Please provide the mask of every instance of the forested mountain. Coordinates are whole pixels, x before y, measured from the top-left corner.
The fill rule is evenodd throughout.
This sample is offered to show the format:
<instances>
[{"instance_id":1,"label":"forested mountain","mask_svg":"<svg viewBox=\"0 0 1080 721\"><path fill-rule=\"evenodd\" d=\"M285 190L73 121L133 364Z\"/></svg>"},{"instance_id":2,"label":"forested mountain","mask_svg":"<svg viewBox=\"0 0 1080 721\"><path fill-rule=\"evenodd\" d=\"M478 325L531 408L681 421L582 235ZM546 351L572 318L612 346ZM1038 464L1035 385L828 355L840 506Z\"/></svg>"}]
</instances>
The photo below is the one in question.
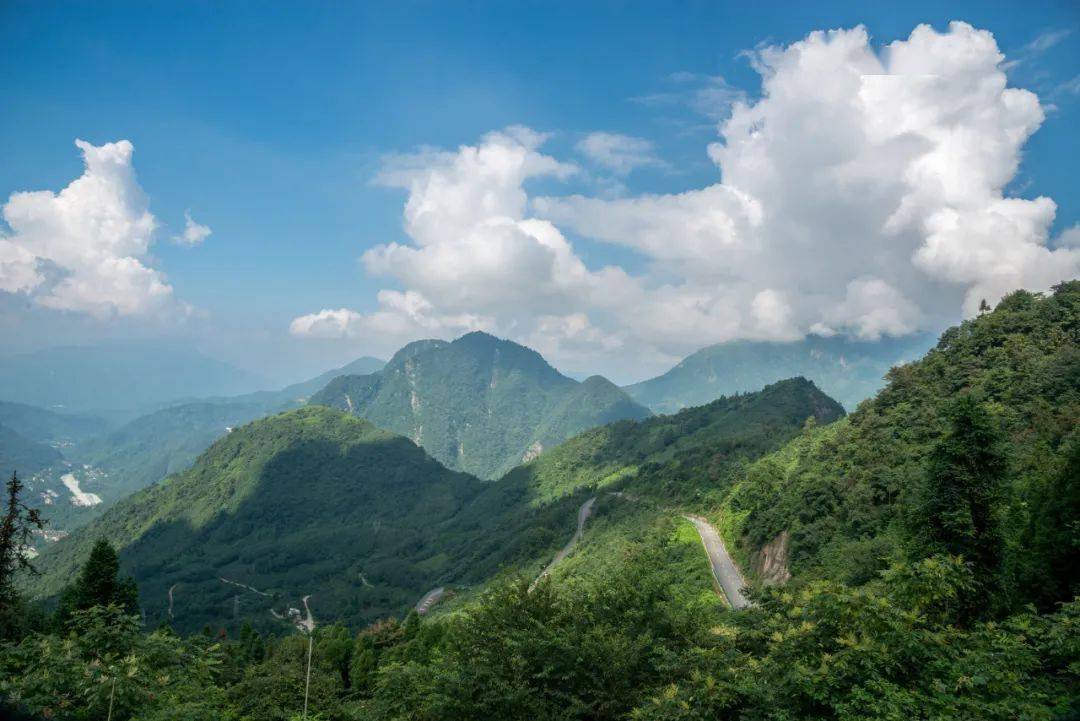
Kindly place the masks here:
<instances>
[{"instance_id":1,"label":"forested mountain","mask_svg":"<svg viewBox=\"0 0 1080 721\"><path fill-rule=\"evenodd\" d=\"M63 414L25 404L0 401L0 423L5 424L31 440L58 446L69 446L74 443L102 432L106 426L106 421L92 416Z\"/></svg>"},{"instance_id":2,"label":"forested mountain","mask_svg":"<svg viewBox=\"0 0 1080 721\"><path fill-rule=\"evenodd\" d=\"M173 587L173 621L186 628L234 622L232 600L240 594L240 618L273 625L268 611L309 593L317 594L322 612L360 622L403 609L436 584L483 584L503 568L535 569L571 535L582 488L594 486L600 473L616 464L625 472L645 460L656 463L693 457L706 463L720 452L732 460L755 458L797 434L808 416L828 422L843 411L808 382L792 379L760 392L725 400L670 417L620 422L587 432L494 483L447 470L406 439L318 404L257 421L222 438L189 470L123 500L102 517L42 554L43 576L35 582L39 593L55 593L99 536L118 544L123 562L139 582L148 619L168 617L168 589ZM551 482L552 470L587 447L593 449L598 470ZM256 589L246 591L221 577Z\"/></svg>"},{"instance_id":3,"label":"forested mountain","mask_svg":"<svg viewBox=\"0 0 1080 721\"><path fill-rule=\"evenodd\" d=\"M1080 592L1080 442L1080 281L1063 284L1048 298L1021 291L1006 297L994 310L946 331L935 348L919 361L893 369L881 394L843 421L805 435L781 451L754 464L724 504L748 559L769 542L771 552L786 559L795 578L827 578L853 583L866 582L904 553L911 537L912 512L927 501L926 471L950 424L958 397L968 396L983 409L987 438L997 438L1003 460L1000 496L993 502L1005 550L999 589L1011 605L1032 600L1047 608Z\"/></svg>"},{"instance_id":4,"label":"forested mountain","mask_svg":"<svg viewBox=\"0 0 1080 721\"><path fill-rule=\"evenodd\" d=\"M185 343L156 340L119 342L94 346L69 346L46 349L27 354L0 356L0 399L69 412L119 411L128 414L182 398L228 395L253 391L266 385L266 381L260 377L204 355Z\"/></svg>"},{"instance_id":5,"label":"forested mountain","mask_svg":"<svg viewBox=\"0 0 1080 721\"><path fill-rule=\"evenodd\" d=\"M93 540L102 535L121 544L120 565L138 579L148 624L166 620L171 588L174 626L186 631L207 620L234 636L245 618L269 630L288 626L270 616L308 593L316 611L311 712L338 719L466 718L685 721L708 718L812 719L897 718L1072 719L1080 709L1077 582L1080 376L1080 283L1068 283L1046 298L1020 292L1005 299L998 308L945 333L926 358L891 371L887 388L851 416L803 378L667 416L614 423L584 432L492 483L446 470L408 441L328 408L310 407L261 420L220 439L190 471L141 492L43 555L38 593L56 592L87 556ZM222 657L200 639L128 633L127 649L148 668L161 668L160 644L178 645L169 674L147 677L150 694L124 680L132 708L162 709L168 698L185 700L188 710L244 718L286 718L305 688L303 638L288 637L266 643L244 628ZM12 688L37 709L77 692L82 675L56 676L53 669L82 667L47 636L30 636L0 656ZM701 545L684 512L713 519L757 586L751 607L732 613L715 596ZM427 616L377 622L354 634L332 619L354 624L405 610L430 583L459 593ZM595 512L564 562L536 585L537 571L573 530L575 511L587 505ZM81 618L68 640L77 646L116 626ZM222 675L197 674L206 663L223 663Z\"/></svg>"},{"instance_id":6,"label":"forested mountain","mask_svg":"<svg viewBox=\"0 0 1080 721\"><path fill-rule=\"evenodd\" d=\"M124 565L140 583L141 599L149 619L169 619L168 590L173 588L172 618L188 629L232 618L236 596L245 617L272 623L269 608L298 604L300 595L316 594L323 608L336 608L347 616L373 619L414 602L424 590L424 562L437 565L436 528L475 496L483 485L477 478L445 469L408 440L331 409L314 406L276 415L243 427L214 444L193 468L128 498L72 537L46 550L41 561L47 571L38 588L54 594L76 568L96 538L105 537L121 548Z\"/></svg>"},{"instance_id":7,"label":"forested mountain","mask_svg":"<svg viewBox=\"0 0 1080 721\"><path fill-rule=\"evenodd\" d=\"M18 403L0 402L0 426L7 426L0 434L0 458L7 474L17 469L27 485L27 503L40 509L50 522L50 538L69 531L96 517L115 501L170 474L186 469L206 448L233 428L264 416L303 405L309 396L339 374L372 372L382 367L383 361L366 357L311 379L274 391L261 391L241 396L210 398L168 406L112 429L101 417L65 414ZM39 547L49 542L44 537L35 538Z\"/></svg>"},{"instance_id":8,"label":"forested mountain","mask_svg":"<svg viewBox=\"0 0 1080 721\"><path fill-rule=\"evenodd\" d=\"M706 347L689 356L663 375L625 387L625 391L637 401L658 413L673 413L682 408L704 404L720 396L754 390L782 378L803 376L811 380L828 395L841 403L850 411L883 386L885 373L895 365L917 359L933 344L933 337L922 334L898 339L886 337L874 342L852 340L838 336L829 338L811 335L803 340L785 343L775 342L735 341Z\"/></svg>"},{"instance_id":9,"label":"forested mountain","mask_svg":"<svg viewBox=\"0 0 1080 721\"><path fill-rule=\"evenodd\" d=\"M532 461L509 472L507 479L524 478L541 499L555 498L583 487L601 487L614 484L651 487L646 490L659 497L670 496L676 482L685 482L695 489L708 489L715 481L716 472L725 461L755 457L789 440L808 418L825 425L845 415L841 406L805 379L797 378L774 383L757 392L721 398L703 406L686 409L676 414L654 417L638 422L625 421L587 430Z\"/></svg>"},{"instance_id":10,"label":"forested mountain","mask_svg":"<svg viewBox=\"0 0 1080 721\"><path fill-rule=\"evenodd\" d=\"M370 420L378 426L409 437L449 468L467 471L483 478L496 478L517 465L585 429L624 418L645 418L650 412L604 378L594 376L580 383L558 373L535 350L476 331L451 342L428 340L410 344L399 351L381 372L367 376L338 377L311 399L312 403L330 406Z\"/></svg>"},{"instance_id":11,"label":"forested mountain","mask_svg":"<svg viewBox=\"0 0 1080 721\"><path fill-rule=\"evenodd\" d=\"M62 459L60 452L48 445L27 438L6 425L0 424L0 473L6 478L16 471L28 476Z\"/></svg>"},{"instance_id":12,"label":"forested mountain","mask_svg":"<svg viewBox=\"0 0 1080 721\"><path fill-rule=\"evenodd\" d=\"M276 391L261 391L234 397L207 398L175 405L139 417L110 432L95 436L76 446L70 453L74 458L104 470L110 477L110 499L119 498L190 466L198 456L216 440L231 429L267 415L298 407L307 402L309 396L339 375L375 372L385 364L376 358L362 357L342 367Z\"/></svg>"}]
</instances>

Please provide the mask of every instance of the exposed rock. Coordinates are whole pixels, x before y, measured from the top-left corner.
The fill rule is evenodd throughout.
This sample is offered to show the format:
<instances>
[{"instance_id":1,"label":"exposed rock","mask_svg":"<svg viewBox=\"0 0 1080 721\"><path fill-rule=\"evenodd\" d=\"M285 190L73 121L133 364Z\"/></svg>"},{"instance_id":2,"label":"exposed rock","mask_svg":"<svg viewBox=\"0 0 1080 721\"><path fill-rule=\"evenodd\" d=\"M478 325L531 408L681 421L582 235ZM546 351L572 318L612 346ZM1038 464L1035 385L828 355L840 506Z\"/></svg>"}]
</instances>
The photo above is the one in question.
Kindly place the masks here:
<instances>
[{"instance_id":1,"label":"exposed rock","mask_svg":"<svg viewBox=\"0 0 1080 721\"><path fill-rule=\"evenodd\" d=\"M526 451L523 455L521 462L523 463L527 463L540 456L543 451L543 446L539 441L535 441Z\"/></svg>"},{"instance_id":2,"label":"exposed rock","mask_svg":"<svg viewBox=\"0 0 1080 721\"><path fill-rule=\"evenodd\" d=\"M764 585L783 585L791 578L788 563L790 532L785 530L755 553L753 559L754 569Z\"/></svg>"}]
</instances>

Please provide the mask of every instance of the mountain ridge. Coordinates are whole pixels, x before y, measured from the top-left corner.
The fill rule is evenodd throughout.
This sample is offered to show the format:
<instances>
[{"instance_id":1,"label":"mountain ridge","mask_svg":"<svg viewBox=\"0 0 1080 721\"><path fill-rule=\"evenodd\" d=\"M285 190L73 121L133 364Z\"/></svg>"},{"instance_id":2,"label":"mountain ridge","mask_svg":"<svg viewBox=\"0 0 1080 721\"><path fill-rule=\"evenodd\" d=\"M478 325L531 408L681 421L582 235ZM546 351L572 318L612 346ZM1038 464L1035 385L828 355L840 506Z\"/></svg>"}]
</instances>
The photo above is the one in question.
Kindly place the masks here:
<instances>
[{"instance_id":1,"label":"mountain ridge","mask_svg":"<svg viewBox=\"0 0 1080 721\"><path fill-rule=\"evenodd\" d=\"M524 346L480 332L471 332L451 342L432 340L412 342L398 351L378 374L338 377L310 399L310 403L326 405L371 420L377 425L413 439L447 467L467 471L489 480L500 476L529 456L560 442L586 428L624 418L644 418L651 414L615 385L597 376L582 384L559 373L539 353Z\"/></svg>"},{"instance_id":2,"label":"mountain ridge","mask_svg":"<svg viewBox=\"0 0 1080 721\"><path fill-rule=\"evenodd\" d=\"M700 348L662 375L622 387L631 397L658 413L671 413L685 407L700 405L717 397L750 391L782 378L804 376L812 380L826 393L851 411L863 400L870 397L883 386L885 373L897 363L914 360L933 345L935 339L927 333L901 338L884 338L875 342L850 340L840 336L828 338L814 335L793 342L735 341Z\"/></svg>"}]
</instances>

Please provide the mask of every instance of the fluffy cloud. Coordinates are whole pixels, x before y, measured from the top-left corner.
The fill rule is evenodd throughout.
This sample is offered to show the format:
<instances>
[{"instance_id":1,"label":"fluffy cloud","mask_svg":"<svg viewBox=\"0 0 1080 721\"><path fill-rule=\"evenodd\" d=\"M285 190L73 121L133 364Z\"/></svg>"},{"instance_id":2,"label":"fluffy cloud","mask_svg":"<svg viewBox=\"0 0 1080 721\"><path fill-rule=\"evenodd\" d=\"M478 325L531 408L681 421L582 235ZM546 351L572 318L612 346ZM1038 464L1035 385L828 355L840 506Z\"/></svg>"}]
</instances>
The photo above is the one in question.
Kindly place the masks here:
<instances>
[{"instance_id":1,"label":"fluffy cloud","mask_svg":"<svg viewBox=\"0 0 1080 721\"><path fill-rule=\"evenodd\" d=\"M358 338L373 342L382 352L395 350L400 341L431 336L456 335L476 330L494 330L494 323L491 319L469 314L454 315L439 313L429 301L416 291L403 292L384 290L378 293L379 309L366 315L344 308L334 310L328 309L295 318L290 325L290 333L296 337L322 339Z\"/></svg>"},{"instance_id":2,"label":"fluffy cloud","mask_svg":"<svg viewBox=\"0 0 1080 721\"><path fill-rule=\"evenodd\" d=\"M212 230L208 226L198 223L191 217L190 212L185 212L185 227L183 232L173 237L173 242L182 245L190 247L200 245L206 238L212 234Z\"/></svg>"},{"instance_id":3,"label":"fluffy cloud","mask_svg":"<svg viewBox=\"0 0 1080 721\"><path fill-rule=\"evenodd\" d=\"M529 198L525 185L534 178L568 178L576 169L540 152L544 136L519 128L488 135L475 146L396 157L380 179L409 191L404 224L410 243L381 245L363 255L367 271L398 282L425 307L419 315L380 295L380 310L366 315L336 310L346 327L393 327L396 331L446 335L465 318L565 357L605 357L631 346L640 357L684 353L706 344L741 338L785 340L816 332L872 339L945 324L1018 287L1040 290L1080 274L1080 253L1070 232L1050 245L1047 236L1056 210L1053 200L1005 197L1004 189L1016 174L1024 144L1044 119L1037 96L1008 85L993 35L956 22L944 33L922 26L876 53L864 28L814 33L792 46L761 48L752 57L763 83L758 100L735 100L707 152L719 170L720 182L680 193L606 199L582 196ZM619 267L587 268L561 229L601 242L628 247L648 260L647 271L633 277ZM602 142L593 147L593 160L616 152ZM730 92L717 102L731 104Z\"/></svg>"},{"instance_id":4,"label":"fluffy cloud","mask_svg":"<svg viewBox=\"0 0 1080 721\"><path fill-rule=\"evenodd\" d=\"M3 216L12 234L0 234L0 292L29 294L38 305L53 309L91 314L99 318L149 314L173 305L172 289L161 273L146 264L157 221L148 209L148 200L138 184L132 164L133 145L125 140L96 147L80 139L75 141L85 161L84 173L60 192L43 191L14 193L3 207Z\"/></svg>"},{"instance_id":5,"label":"fluffy cloud","mask_svg":"<svg viewBox=\"0 0 1080 721\"><path fill-rule=\"evenodd\" d=\"M783 289L789 297L790 315L773 315L778 332L786 323L803 332L813 329L870 337L911 332L920 322L949 320L958 310L972 315L983 298L992 303L1015 288L1043 289L1080 273L1080 255L1065 245L1050 250L1046 237L1056 209L1053 200L1006 198L1002 191L1016 173L1022 147L1044 118L1036 95L1008 86L993 35L956 22L943 34L921 25L907 38L874 53L864 28L815 34L788 47L762 49L753 60L763 77L762 96L756 103L738 102L720 129L722 140L708 148L724 182L678 195L646 196L609 201L580 197L535 199L537 215L598 240L629 246L649 256L664 270L694 281L686 292L695 297L711 282L718 298L743 289L733 301L742 321L731 328L735 337L753 336L752 318L766 318L753 305L763 289Z\"/></svg>"},{"instance_id":6,"label":"fluffy cloud","mask_svg":"<svg viewBox=\"0 0 1080 721\"><path fill-rule=\"evenodd\" d=\"M652 143L644 139L621 134L604 132L593 132L581 139L575 146L576 150L596 164L618 175L627 175L636 168L663 165L662 161L656 156Z\"/></svg>"}]
</instances>

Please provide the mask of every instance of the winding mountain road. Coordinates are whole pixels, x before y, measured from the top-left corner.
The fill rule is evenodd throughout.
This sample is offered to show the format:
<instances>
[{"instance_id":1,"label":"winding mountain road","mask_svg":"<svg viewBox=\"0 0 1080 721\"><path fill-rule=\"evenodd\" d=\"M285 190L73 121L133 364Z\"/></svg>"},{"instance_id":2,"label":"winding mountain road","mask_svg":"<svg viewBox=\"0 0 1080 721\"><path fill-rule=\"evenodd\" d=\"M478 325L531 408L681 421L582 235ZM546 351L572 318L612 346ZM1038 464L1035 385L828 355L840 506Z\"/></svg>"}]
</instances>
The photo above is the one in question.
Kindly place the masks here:
<instances>
[{"instance_id":1,"label":"winding mountain road","mask_svg":"<svg viewBox=\"0 0 1080 721\"><path fill-rule=\"evenodd\" d=\"M438 587L428 592L419 600L415 606L416 612L420 615L426 614L430 609L434 605L444 596L446 591L444 587Z\"/></svg>"},{"instance_id":2,"label":"winding mountain road","mask_svg":"<svg viewBox=\"0 0 1080 721\"><path fill-rule=\"evenodd\" d=\"M722 590L733 610L740 610L752 604L743 594L746 584L737 566L727 550L716 528L701 516L685 514L682 516L695 526L707 554L715 581Z\"/></svg>"},{"instance_id":3,"label":"winding mountain road","mask_svg":"<svg viewBox=\"0 0 1080 721\"><path fill-rule=\"evenodd\" d=\"M691 514L681 515L693 524L700 538L708 559L716 586L723 594L733 610L740 610L754 604L743 595L747 585L738 567L728 552L718 530L703 517ZM585 501L578 509L576 530L570 539L529 586L529 592L572 552L583 536L586 523L592 515L597 497L593 496ZM445 595L445 587L437 587L426 593L415 605L416 613L423 615ZM636 497L620 492L612 492L608 495L636 502Z\"/></svg>"},{"instance_id":4,"label":"winding mountain road","mask_svg":"<svg viewBox=\"0 0 1080 721\"><path fill-rule=\"evenodd\" d=\"M586 501L579 508L577 516L577 525L575 533L567 543L554 557L530 586L530 591L545 577L550 573L553 568L570 554L583 535L585 525L592 514L597 497L593 496Z\"/></svg>"}]
</instances>

